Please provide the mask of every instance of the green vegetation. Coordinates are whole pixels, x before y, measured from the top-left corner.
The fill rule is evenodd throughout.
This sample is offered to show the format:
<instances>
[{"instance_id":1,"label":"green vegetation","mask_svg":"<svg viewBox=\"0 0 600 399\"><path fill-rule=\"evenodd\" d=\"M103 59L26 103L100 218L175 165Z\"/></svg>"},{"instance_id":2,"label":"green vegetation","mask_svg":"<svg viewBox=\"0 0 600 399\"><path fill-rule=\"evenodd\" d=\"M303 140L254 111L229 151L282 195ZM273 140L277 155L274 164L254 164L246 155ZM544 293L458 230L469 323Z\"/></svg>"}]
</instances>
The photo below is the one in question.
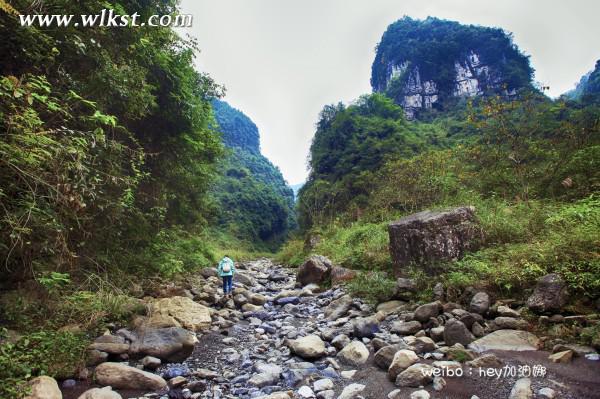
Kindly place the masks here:
<instances>
[{"instance_id":1,"label":"green vegetation","mask_svg":"<svg viewBox=\"0 0 600 399\"><path fill-rule=\"evenodd\" d=\"M306 235L318 235L321 239L312 252L327 256L341 265L365 271L351 286L351 290L370 299L385 299L383 287L391 283L380 282L391 269L388 247L387 223L416 211L469 204L475 206L477 215L486 234L485 246L459 261L438 265L439 272L433 278L414 268L407 273L419 283L421 292L429 292L439 280L458 292L468 286L478 286L506 295L524 296L539 277L551 272L560 273L582 302L590 305L598 297L600 226L599 178L600 110L595 104L559 100L554 102L531 92L509 102L500 98L479 99L467 108L467 121L451 121L461 113L449 114L428 121L407 122L397 115L382 119L379 111L368 111L358 117L356 109L366 102L365 98L347 108L340 106L326 119L327 127L320 120L311 151L311 174L298 199L299 220ZM293 250L304 249L299 239L288 243L280 255L282 261L299 262ZM391 144L389 137L411 137L411 144ZM388 100L375 93L372 101L390 105ZM370 140L386 144L361 148L362 143ZM396 126L392 135L385 135L385 126ZM371 285L369 277L378 282Z\"/></svg>"},{"instance_id":2,"label":"green vegetation","mask_svg":"<svg viewBox=\"0 0 600 399\"><path fill-rule=\"evenodd\" d=\"M226 251L239 260L276 246L294 226L293 198L279 171L259 154L257 128L238 112L217 101L225 90L193 65L198 46L167 27L138 27L134 29L22 27L17 14L33 12L28 0L0 1L0 33L4 39L0 45L0 254L0 322L13 332L37 332L16 344L1 341L2 365L6 357L16 359L13 368L3 370L0 397L19 397L24 379L44 373L64 377L76 369L80 352L59 330L66 328L76 330L78 343L99 332L108 322L127 323L135 313L144 312L138 303L145 290L162 279L174 279L212 265ZM72 2L65 0L52 0L40 5L42 11L55 10L71 15L94 14L107 7L119 14L139 14L141 20L153 15L177 15L178 0ZM55 361L63 349L73 354L56 363L60 370L53 369L43 362Z\"/></svg>"},{"instance_id":3,"label":"green vegetation","mask_svg":"<svg viewBox=\"0 0 600 399\"><path fill-rule=\"evenodd\" d=\"M227 156L220 164L220 175L214 185L213 192L219 209L217 220L218 225L238 238L248 241L248 247L258 250L274 249L286 238L289 231L295 227L294 199L292 190L288 186L279 170L260 154L257 128L247 116L222 101L214 100L216 120L223 135L223 140L229 149Z\"/></svg>"},{"instance_id":4,"label":"green vegetation","mask_svg":"<svg viewBox=\"0 0 600 399\"><path fill-rule=\"evenodd\" d=\"M85 351L88 345L87 341L82 335L69 332L52 332L42 331L29 334L19 338L15 343L5 343L0 346L0 362L3 366L0 369L0 398L16 398L21 397L28 392L23 383L32 376L41 375L47 375L58 378L68 378L85 366ZM0 329L0 340L6 333L6 329Z\"/></svg>"}]
</instances>

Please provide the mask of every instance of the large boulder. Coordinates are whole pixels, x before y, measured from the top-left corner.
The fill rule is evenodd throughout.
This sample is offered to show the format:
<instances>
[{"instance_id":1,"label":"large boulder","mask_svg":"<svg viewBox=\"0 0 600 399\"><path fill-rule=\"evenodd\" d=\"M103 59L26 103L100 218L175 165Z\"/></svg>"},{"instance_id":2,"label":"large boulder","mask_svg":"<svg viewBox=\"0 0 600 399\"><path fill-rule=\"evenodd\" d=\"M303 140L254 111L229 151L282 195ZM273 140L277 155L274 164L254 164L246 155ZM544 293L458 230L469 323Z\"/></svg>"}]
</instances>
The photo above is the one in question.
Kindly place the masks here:
<instances>
[{"instance_id":1,"label":"large boulder","mask_svg":"<svg viewBox=\"0 0 600 399\"><path fill-rule=\"evenodd\" d=\"M400 275L407 266L415 264L426 268L441 261L460 259L465 252L477 249L483 239L483 233L476 221L473 207L459 207L443 211L426 211L410 215L390 224L388 228L390 241L389 247L396 275Z\"/></svg>"},{"instance_id":2,"label":"large boulder","mask_svg":"<svg viewBox=\"0 0 600 399\"><path fill-rule=\"evenodd\" d=\"M86 391L77 398L79 399L122 399L122 396L118 393L112 390L113 389L109 386L102 388L93 388Z\"/></svg>"},{"instance_id":3,"label":"large boulder","mask_svg":"<svg viewBox=\"0 0 600 399\"><path fill-rule=\"evenodd\" d=\"M450 346L459 343L463 345L466 345L470 343L474 340L474 336L468 329L463 322L455 319L449 319L444 328L444 340L446 344Z\"/></svg>"},{"instance_id":4,"label":"large boulder","mask_svg":"<svg viewBox=\"0 0 600 399\"><path fill-rule=\"evenodd\" d=\"M181 362L191 355L194 349L194 345L198 342L196 335L190 331L177 327L170 328L150 329L146 328L138 330L131 345L130 350L131 355L141 357L147 355L171 362Z\"/></svg>"},{"instance_id":5,"label":"large boulder","mask_svg":"<svg viewBox=\"0 0 600 399\"><path fill-rule=\"evenodd\" d=\"M307 261L298 268L297 277L297 281L303 286L313 283L317 284L321 284L327 280L330 276L330 273L333 266L331 261L326 257L318 255L315 255L310 257Z\"/></svg>"},{"instance_id":6,"label":"large boulder","mask_svg":"<svg viewBox=\"0 0 600 399\"><path fill-rule=\"evenodd\" d=\"M197 332L206 330L210 328L212 320L211 320L209 308L193 301L191 298L177 296L176 297L164 298L153 301L150 305L150 316L147 325L156 327L157 325L153 320L157 321L167 319L172 319L177 323L172 327L182 327Z\"/></svg>"},{"instance_id":7,"label":"large boulder","mask_svg":"<svg viewBox=\"0 0 600 399\"><path fill-rule=\"evenodd\" d=\"M304 359L317 359L327 354L324 343L319 336L315 335L308 335L308 336L299 338L294 340L288 340L287 343L292 352L297 355Z\"/></svg>"},{"instance_id":8,"label":"large boulder","mask_svg":"<svg viewBox=\"0 0 600 399\"><path fill-rule=\"evenodd\" d=\"M33 379L28 383L30 390L30 394L25 397L25 399L62 399L62 394L58 386L57 382L54 378L46 376L41 376Z\"/></svg>"},{"instance_id":9,"label":"large boulder","mask_svg":"<svg viewBox=\"0 0 600 399\"><path fill-rule=\"evenodd\" d=\"M526 331L516 330L498 330L474 341L467 346L475 352L483 352L491 350L503 350L520 351L537 350L541 347L542 343L538 337L533 334Z\"/></svg>"},{"instance_id":10,"label":"large boulder","mask_svg":"<svg viewBox=\"0 0 600 399\"><path fill-rule=\"evenodd\" d=\"M539 279L536 286L533 294L527 299L527 307L533 311L542 313L559 311L566 304L568 295L566 285L563 279L557 274L548 274Z\"/></svg>"},{"instance_id":11,"label":"large boulder","mask_svg":"<svg viewBox=\"0 0 600 399\"><path fill-rule=\"evenodd\" d=\"M119 389L145 390L152 391L156 391L166 387L167 383L163 378L155 374L140 370L134 367L118 363L106 362L96 367L94 374L95 381L104 386L110 386Z\"/></svg>"}]
</instances>

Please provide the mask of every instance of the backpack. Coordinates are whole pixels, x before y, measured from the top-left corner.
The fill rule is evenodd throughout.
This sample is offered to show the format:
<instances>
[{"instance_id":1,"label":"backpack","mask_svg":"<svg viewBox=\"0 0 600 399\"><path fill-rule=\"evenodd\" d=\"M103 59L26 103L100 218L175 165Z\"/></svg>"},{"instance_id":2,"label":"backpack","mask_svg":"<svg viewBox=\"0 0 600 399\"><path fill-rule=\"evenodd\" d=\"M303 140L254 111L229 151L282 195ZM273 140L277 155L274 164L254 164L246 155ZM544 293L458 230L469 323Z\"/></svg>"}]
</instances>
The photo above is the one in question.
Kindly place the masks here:
<instances>
[{"instance_id":1,"label":"backpack","mask_svg":"<svg viewBox=\"0 0 600 399\"><path fill-rule=\"evenodd\" d=\"M231 272L231 260L227 259L228 260L224 260L224 263L222 267L222 271L225 273L227 273Z\"/></svg>"}]
</instances>

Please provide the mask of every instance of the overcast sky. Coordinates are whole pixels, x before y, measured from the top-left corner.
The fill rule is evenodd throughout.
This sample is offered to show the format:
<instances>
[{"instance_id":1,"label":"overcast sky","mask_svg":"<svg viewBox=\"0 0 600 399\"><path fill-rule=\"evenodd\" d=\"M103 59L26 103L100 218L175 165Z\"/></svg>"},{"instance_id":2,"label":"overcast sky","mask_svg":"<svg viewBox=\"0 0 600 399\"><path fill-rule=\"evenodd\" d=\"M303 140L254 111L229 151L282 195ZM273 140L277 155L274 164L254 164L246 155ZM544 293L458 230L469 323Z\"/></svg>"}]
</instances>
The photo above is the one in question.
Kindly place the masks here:
<instances>
[{"instance_id":1,"label":"overcast sky","mask_svg":"<svg viewBox=\"0 0 600 399\"><path fill-rule=\"evenodd\" d=\"M405 15L417 18L432 16L472 24L500 27L514 34L514 41L524 53L531 56L531 62L536 71L535 79L550 87L550 96L556 96L572 88L582 75L592 69L600 54L598 42L600 35L600 1L593 0L287 0L182 0L182 13L194 14L193 27L184 31L198 39L201 50L197 63L199 69L208 73L227 88L226 101L249 116L260 129L262 151L281 171L290 184L302 183L307 177L306 159L318 114L324 105L340 101L348 102L370 91L370 69L374 56L374 49L388 25Z\"/></svg>"}]
</instances>

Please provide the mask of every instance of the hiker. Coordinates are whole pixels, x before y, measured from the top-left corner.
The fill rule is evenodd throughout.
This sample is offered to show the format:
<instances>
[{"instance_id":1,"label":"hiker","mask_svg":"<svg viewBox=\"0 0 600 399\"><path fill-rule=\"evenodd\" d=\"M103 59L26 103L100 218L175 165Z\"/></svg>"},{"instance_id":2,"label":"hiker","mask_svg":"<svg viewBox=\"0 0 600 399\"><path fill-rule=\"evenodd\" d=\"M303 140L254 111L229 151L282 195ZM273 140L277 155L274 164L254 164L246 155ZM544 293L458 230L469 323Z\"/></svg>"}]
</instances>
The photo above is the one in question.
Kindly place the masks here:
<instances>
[{"instance_id":1,"label":"hiker","mask_svg":"<svg viewBox=\"0 0 600 399\"><path fill-rule=\"evenodd\" d=\"M223 292L226 297L231 296L232 288L232 284L233 276L235 272L235 268L233 260L226 254L221 260L218 265L217 270L218 274L223 280Z\"/></svg>"}]
</instances>

